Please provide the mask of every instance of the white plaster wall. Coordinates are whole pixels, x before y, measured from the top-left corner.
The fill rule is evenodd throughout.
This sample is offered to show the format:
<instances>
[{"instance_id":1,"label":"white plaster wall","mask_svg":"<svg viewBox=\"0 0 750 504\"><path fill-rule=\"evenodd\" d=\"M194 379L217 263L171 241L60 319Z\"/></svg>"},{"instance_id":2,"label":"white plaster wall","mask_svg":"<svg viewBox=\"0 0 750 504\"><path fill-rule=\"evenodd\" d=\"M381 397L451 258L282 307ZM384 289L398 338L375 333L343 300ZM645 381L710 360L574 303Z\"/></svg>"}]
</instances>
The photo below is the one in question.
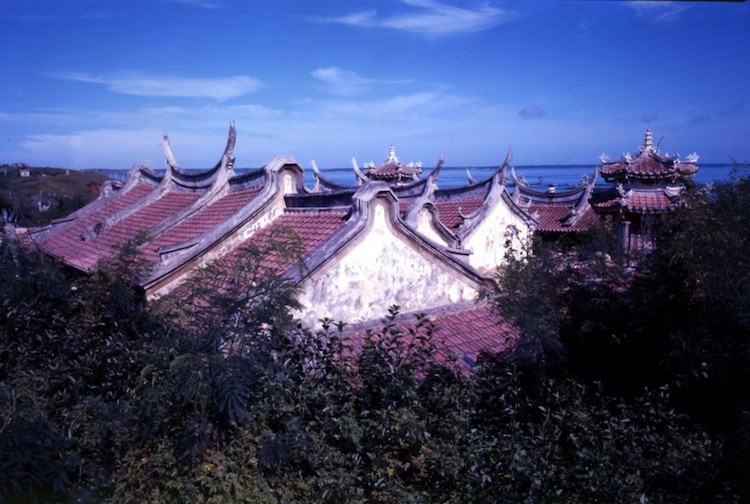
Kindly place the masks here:
<instances>
[{"instance_id":1,"label":"white plaster wall","mask_svg":"<svg viewBox=\"0 0 750 504\"><path fill-rule=\"evenodd\" d=\"M356 322L386 316L389 305L398 304L404 312L424 309L476 298L477 289L472 283L428 256L423 255L405 240L394 234L386 217L386 204L377 201L373 210L373 221L370 228L364 231L357 241L335 259L303 282L298 300L305 306L297 315L310 326L316 326L319 319L327 317L337 321Z\"/></svg>"},{"instance_id":2,"label":"white plaster wall","mask_svg":"<svg viewBox=\"0 0 750 504\"><path fill-rule=\"evenodd\" d=\"M416 230L422 235L435 242L444 246L448 246L447 242L436 230L434 226L431 213L426 208L422 208L419 213L417 219Z\"/></svg>"},{"instance_id":3,"label":"white plaster wall","mask_svg":"<svg viewBox=\"0 0 750 504\"><path fill-rule=\"evenodd\" d=\"M518 233L511 239L515 251L523 253L522 245L528 243L529 233L529 228L525 221L521 219L501 200L490 213L473 231L470 235L464 238L463 243L464 248L473 251L468 260L470 265L482 272L491 272L504 262L507 250L508 232L510 226L514 226Z\"/></svg>"}]
</instances>

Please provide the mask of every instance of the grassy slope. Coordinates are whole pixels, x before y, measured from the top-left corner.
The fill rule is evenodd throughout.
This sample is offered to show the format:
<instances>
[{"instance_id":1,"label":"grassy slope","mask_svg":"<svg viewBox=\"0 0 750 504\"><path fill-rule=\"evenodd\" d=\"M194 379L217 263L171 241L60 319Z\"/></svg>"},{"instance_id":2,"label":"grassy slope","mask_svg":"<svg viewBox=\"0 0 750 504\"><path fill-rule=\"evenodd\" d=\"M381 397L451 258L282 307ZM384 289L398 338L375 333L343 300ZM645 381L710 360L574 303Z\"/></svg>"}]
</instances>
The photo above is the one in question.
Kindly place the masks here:
<instances>
[{"instance_id":1,"label":"grassy slope","mask_svg":"<svg viewBox=\"0 0 750 504\"><path fill-rule=\"evenodd\" d=\"M16 218L15 223L20 226L37 226L47 224L51 219L63 217L90 202L98 196L98 186L88 187L92 182L100 184L105 181L106 177L98 173L54 168L30 168L31 177L20 177L17 172L9 171L7 175L0 174L0 208L7 208L12 210ZM51 205L48 211L40 212L37 205L41 198L42 203Z\"/></svg>"}]
</instances>

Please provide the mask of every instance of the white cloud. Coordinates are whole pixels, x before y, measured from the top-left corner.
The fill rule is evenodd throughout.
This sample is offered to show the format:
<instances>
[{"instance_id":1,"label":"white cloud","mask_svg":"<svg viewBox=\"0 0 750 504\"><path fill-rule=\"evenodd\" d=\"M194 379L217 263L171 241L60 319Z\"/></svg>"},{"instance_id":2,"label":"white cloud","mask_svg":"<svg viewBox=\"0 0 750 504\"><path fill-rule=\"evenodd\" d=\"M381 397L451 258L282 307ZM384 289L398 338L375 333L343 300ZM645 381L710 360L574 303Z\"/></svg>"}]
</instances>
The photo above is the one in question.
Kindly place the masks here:
<instances>
[{"instance_id":1,"label":"white cloud","mask_svg":"<svg viewBox=\"0 0 750 504\"><path fill-rule=\"evenodd\" d=\"M336 23L362 27L378 27L411 32L417 34L435 37L459 33L468 33L486 30L513 20L518 16L514 12L502 9L485 4L473 9L453 6L438 2L434 0L404 0L405 4L418 10L407 13L398 14L383 18L378 18L376 11L366 11L336 18L324 18L317 21Z\"/></svg>"},{"instance_id":2,"label":"white cloud","mask_svg":"<svg viewBox=\"0 0 750 504\"><path fill-rule=\"evenodd\" d=\"M654 22L667 22L677 20L680 14L689 8L686 4L670 1L631 1L626 3L627 6L635 11L639 17Z\"/></svg>"},{"instance_id":3,"label":"white cloud","mask_svg":"<svg viewBox=\"0 0 750 504\"><path fill-rule=\"evenodd\" d=\"M314 18L313 21L324 23L343 24L353 26L377 26L376 11L371 10L338 17L318 18Z\"/></svg>"},{"instance_id":4,"label":"white cloud","mask_svg":"<svg viewBox=\"0 0 750 504\"><path fill-rule=\"evenodd\" d=\"M126 168L143 160L134 157L134 153L145 153L153 150L160 140L159 132L155 130L90 130L69 134L31 134L20 145L24 154L18 159L28 159L30 164L38 163L77 168ZM50 158L56 159L53 163L48 162Z\"/></svg>"},{"instance_id":5,"label":"white cloud","mask_svg":"<svg viewBox=\"0 0 750 504\"><path fill-rule=\"evenodd\" d=\"M191 98L206 97L221 101L245 95L256 91L261 88L260 80L247 76L235 76L215 78L194 78L171 76L150 76L135 74L124 74L116 76L101 76L82 73L69 72L53 74L53 77L66 80L106 85L111 92L130 95L156 97L186 97Z\"/></svg>"},{"instance_id":6,"label":"white cloud","mask_svg":"<svg viewBox=\"0 0 750 504\"><path fill-rule=\"evenodd\" d=\"M393 85L407 84L413 81L405 80L394 80L366 78L359 75L355 72L342 69L338 67L327 67L317 69L311 72L312 76L327 84L332 92L339 94L350 95L360 91L374 86Z\"/></svg>"},{"instance_id":7,"label":"white cloud","mask_svg":"<svg viewBox=\"0 0 750 504\"><path fill-rule=\"evenodd\" d=\"M183 166L196 168L213 166L222 152L228 121L235 121L238 129L237 158L239 167L260 166L277 154L290 154L303 161L315 158L321 166L346 166L351 156L381 158L391 142L402 145L415 160L437 159L439 148L435 146L435 134L440 139L451 137L459 128L463 116L478 117L482 104L463 97L435 92L420 92L375 99L319 100L306 99L290 103L280 109L251 103L229 105L218 103L196 107L180 106L143 107L126 111L90 110L75 114L62 110L19 116L11 113L1 119L21 124L29 131L13 153L7 153L10 160L64 166L76 168L97 167L125 168L137 163L146 163L156 168L164 166L160 143L162 133L169 133L175 155Z\"/></svg>"},{"instance_id":8,"label":"white cloud","mask_svg":"<svg viewBox=\"0 0 750 504\"><path fill-rule=\"evenodd\" d=\"M352 94L364 87L374 84L374 80L365 78L360 76L354 72L344 70L338 67L318 68L310 73L312 76L328 84L331 90L336 93L343 94Z\"/></svg>"}]
</instances>

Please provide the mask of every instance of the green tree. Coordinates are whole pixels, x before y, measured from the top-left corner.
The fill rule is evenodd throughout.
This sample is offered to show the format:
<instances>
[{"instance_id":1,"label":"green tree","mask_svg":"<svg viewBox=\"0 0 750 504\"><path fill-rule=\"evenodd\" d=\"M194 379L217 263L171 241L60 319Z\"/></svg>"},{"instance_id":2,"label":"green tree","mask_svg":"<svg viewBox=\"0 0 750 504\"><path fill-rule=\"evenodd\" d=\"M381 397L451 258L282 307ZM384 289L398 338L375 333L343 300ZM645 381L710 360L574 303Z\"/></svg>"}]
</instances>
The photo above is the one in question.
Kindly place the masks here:
<instances>
[{"instance_id":1,"label":"green tree","mask_svg":"<svg viewBox=\"0 0 750 504\"><path fill-rule=\"evenodd\" d=\"M132 255L135 244L126 245L116 260L89 276L81 276L63 268L56 262L7 237L0 245L1 302L4 314L0 321L0 454L4 470L0 472L0 493L26 495L32 499L63 498L66 494L96 488L100 481L108 478L117 456L113 443L124 403L129 398L144 359L144 351L154 338L153 326L146 312L136 309L141 305L125 271L137 275Z\"/></svg>"}]
</instances>

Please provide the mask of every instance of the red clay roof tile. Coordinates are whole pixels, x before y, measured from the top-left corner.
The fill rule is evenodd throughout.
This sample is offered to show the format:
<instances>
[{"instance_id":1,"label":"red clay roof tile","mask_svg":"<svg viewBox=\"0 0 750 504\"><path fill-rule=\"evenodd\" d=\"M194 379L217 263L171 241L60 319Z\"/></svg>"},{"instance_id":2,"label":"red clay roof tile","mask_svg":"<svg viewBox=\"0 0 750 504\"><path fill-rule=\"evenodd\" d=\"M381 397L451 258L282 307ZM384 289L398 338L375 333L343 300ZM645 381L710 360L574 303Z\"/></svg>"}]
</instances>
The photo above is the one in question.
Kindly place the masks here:
<instances>
[{"instance_id":1,"label":"red clay roof tile","mask_svg":"<svg viewBox=\"0 0 750 504\"><path fill-rule=\"evenodd\" d=\"M434 205L438 208L440 221L449 229L455 229L464 221L460 214L468 215L475 211L483 202L483 198L466 198L468 199L436 201Z\"/></svg>"},{"instance_id":2,"label":"red clay roof tile","mask_svg":"<svg viewBox=\"0 0 750 504\"><path fill-rule=\"evenodd\" d=\"M260 249L264 249L273 240L281 244L287 244L291 247L299 246L299 252L304 256L320 245L338 229L343 225L346 212L305 212L287 211L278 218L271 224L256 233L247 240L244 245L256 246ZM278 252L273 250L267 253L260 264L261 268L268 268L272 272L279 275L291 264ZM238 255L242 253L241 247L231 252L226 259L226 264L231 267L237 260Z\"/></svg>"},{"instance_id":3,"label":"red clay roof tile","mask_svg":"<svg viewBox=\"0 0 750 504\"><path fill-rule=\"evenodd\" d=\"M104 219L116 212L114 205L109 205L106 211L97 211L76 224L51 235L44 246L47 251L82 269L89 269L95 266L98 259L112 257L115 252L112 248L121 245L141 232L146 232L153 226L177 212L197 199L200 194L172 191L116 223L110 228L105 228ZM133 195L124 201L115 200L113 204L117 203L120 209L126 209L128 201L135 202L138 198Z\"/></svg>"},{"instance_id":4,"label":"red clay roof tile","mask_svg":"<svg viewBox=\"0 0 750 504\"><path fill-rule=\"evenodd\" d=\"M251 190L237 192L229 194L201 209L162 234L144 248L144 253L149 260L158 262L159 256L156 250L160 248L185 242L213 228L227 219L252 200L260 190L256 188Z\"/></svg>"}]
</instances>

